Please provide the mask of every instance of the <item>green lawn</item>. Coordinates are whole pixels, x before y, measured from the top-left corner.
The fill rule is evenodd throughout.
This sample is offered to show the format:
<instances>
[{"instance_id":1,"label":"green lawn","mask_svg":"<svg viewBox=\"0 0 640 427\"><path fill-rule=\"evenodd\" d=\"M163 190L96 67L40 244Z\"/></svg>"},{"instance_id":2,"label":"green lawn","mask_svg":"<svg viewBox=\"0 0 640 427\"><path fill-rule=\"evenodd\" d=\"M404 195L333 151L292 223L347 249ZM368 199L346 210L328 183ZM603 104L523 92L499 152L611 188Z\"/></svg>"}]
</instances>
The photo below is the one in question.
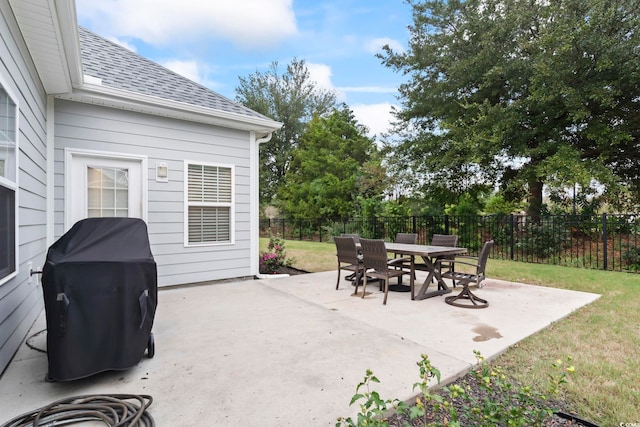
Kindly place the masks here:
<instances>
[{"instance_id":1,"label":"green lawn","mask_svg":"<svg viewBox=\"0 0 640 427\"><path fill-rule=\"evenodd\" d=\"M523 263L490 259L487 269L488 277L539 285L597 293L603 295L597 301L517 344L495 361L523 384L531 385L541 391L546 390L546 381L549 374L553 373L551 362L572 355L576 372L570 376L564 398L576 414L601 426L617 426L621 423L640 423L640 385L638 379L640 375L640 275L627 273L598 271L567 267ZM333 243L304 242L287 240L285 246L288 257L296 259L293 266L310 272L336 270L335 247ZM265 251L269 239L261 239L260 250Z\"/></svg>"}]
</instances>

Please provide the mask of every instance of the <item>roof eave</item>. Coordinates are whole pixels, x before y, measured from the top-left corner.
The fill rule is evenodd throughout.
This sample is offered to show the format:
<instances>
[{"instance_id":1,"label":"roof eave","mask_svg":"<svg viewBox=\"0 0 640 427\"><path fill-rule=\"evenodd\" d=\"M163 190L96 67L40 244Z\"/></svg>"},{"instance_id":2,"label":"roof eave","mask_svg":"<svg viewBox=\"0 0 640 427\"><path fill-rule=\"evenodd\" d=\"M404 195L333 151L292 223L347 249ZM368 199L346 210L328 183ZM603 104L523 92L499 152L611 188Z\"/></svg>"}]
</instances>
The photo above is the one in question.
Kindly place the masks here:
<instances>
[{"instance_id":1,"label":"roof eave","mask_svg":"<svg viewBox=\"0 0 640 427\"><path fill-rule=\"evenodd\" d=\"M78 35L77 30L75 4L73 0L48 1L36 0L10 0L10 4L28 50L47 94L67 93L72 90L72 84L82 77Z\"/></svg>"},{"instance_id":2,"label":"roof eave","mask_svg":"<svg viewBox=\"0 0 640 427\"><path fill-rule=\"evenodd\" d=\"M214 125L246 131L254 131L260 137L282 128L282 123L272 120L202 107L171 100L103 86L84 83L80 85L76 85L71 93L58 95L57 98L70 100L148 114Z\"/></svg>"},{"instance_id":3,"label":"roof eave","mask_svg":"<svg viewBox=\"0 0 640 427\"><path fill-rule=\"evenodd\" d=\"M72 85L77 84L83 81L83 68L82 63L78 29L76 8L75 1L59 1L55 3L58 17L58 21L60 24L60 35L64 47L64 51Z\"/></svg>"}]
</instances>

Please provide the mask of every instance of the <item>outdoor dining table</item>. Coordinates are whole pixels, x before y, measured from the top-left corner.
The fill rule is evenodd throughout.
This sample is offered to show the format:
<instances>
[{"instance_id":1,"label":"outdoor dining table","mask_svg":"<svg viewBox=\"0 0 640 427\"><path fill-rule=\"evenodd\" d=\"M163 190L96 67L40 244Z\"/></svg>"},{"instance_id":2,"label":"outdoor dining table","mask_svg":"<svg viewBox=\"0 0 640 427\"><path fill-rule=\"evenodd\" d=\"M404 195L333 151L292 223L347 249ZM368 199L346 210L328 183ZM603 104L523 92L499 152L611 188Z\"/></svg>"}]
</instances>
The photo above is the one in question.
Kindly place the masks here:
<instances>
[{"instance_id":1,"label":"outdoor dining table","mask_svg":"<svg viewBox=\"0 0 640 427\"><path fill-rule=\"evenodd\" d=\"M410 278L411 300L421 300L452 292L451 290L443 280L439 271L435 267L435 262L438 258L467 253L467 248L424 245L395 243L385 243L387 251L402 256L410 256ZM427 271L428 275L417 293L414 296L414 281L416 269ZM427 291L434 277L438 286L437 290ZM423 263L415 263L415 256L422 257Z\"/></svg>"}]
</instances>

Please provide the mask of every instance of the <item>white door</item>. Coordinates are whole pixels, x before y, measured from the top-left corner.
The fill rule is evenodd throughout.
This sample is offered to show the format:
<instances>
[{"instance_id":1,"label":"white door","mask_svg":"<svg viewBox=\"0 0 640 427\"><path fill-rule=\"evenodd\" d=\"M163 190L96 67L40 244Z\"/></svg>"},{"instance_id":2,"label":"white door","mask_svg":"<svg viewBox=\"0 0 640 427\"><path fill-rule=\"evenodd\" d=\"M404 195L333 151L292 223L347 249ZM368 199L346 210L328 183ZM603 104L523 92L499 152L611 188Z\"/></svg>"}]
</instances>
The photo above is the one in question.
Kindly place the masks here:
<instances>
[{"instance_id":1,"label":"white door","mask_svg":"<svg viewBox=\"0 0 640 427\"><path fill-rule=\"evenodd\" d=\"M146 188L145 184L146 158L140 157L124 157L107 154L68 151L67 155L66 198L66 218L65 229L68 230L73 224L79 220L92 217L134 217L146 220Z\"/></svg>"}]
</instances>

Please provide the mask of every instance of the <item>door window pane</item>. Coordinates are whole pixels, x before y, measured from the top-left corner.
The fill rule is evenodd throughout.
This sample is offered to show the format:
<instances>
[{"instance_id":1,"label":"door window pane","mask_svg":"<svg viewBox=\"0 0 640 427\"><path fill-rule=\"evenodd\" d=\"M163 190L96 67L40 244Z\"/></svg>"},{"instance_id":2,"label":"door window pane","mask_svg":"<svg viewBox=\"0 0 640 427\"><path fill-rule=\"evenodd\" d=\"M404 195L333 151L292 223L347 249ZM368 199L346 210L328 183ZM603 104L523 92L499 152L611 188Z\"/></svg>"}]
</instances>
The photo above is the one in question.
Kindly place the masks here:
<instances>
[{"instance_id":1,"label":"door window pane","mask_svg":"<svg viewBox=\"0 0 640 427\"><path fill-rule=\"evenodd\" d=\"M128 169L115 168L93 167L89 166L87 169L87 191L88 217L128 217L129 190Z\"/></svg>"}]
</instances>

